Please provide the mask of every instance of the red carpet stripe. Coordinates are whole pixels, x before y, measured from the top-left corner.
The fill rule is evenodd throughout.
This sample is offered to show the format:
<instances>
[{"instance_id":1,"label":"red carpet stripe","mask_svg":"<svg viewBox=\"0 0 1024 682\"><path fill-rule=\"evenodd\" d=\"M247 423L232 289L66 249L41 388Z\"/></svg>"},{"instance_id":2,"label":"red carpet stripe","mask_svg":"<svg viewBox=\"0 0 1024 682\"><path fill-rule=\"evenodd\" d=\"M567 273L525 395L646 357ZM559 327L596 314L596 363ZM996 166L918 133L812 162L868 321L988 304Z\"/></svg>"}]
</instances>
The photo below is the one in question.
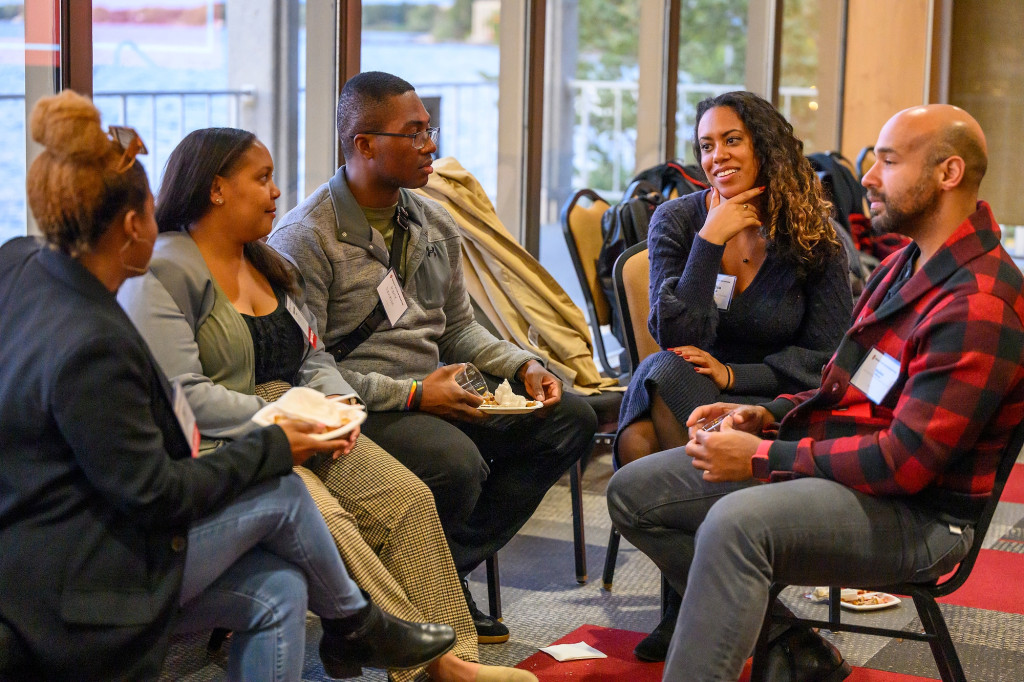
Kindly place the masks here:
<instances>
[{"instance_id":1,"label":"red carpet stripe","mask_svg":"<svg viewBox=\"0 0 1024 682\"><path fill-rule=\"evenodd\" d=\"M1024 582L1020 578L1024 573L1024 554L982 549L971 575L961 588L947 597L940 599L939 602L975 608L1013 613L1024 614Z\"/></svg>"},{"instance_id":2,"label":"red carpet stripe","mask_svg":"<svg viewBox=\"0 0 1024 682\"><path fill-rule=\"evenodd\" d=\"M523 661L515 667L531 671L543 682L567 681L578 682L660 682L664 664L639 662L632 654L632 650L646 634L637 632L588 625L584 625L551 644L575 643L582 641L607 654L608 658L560 663L544 652L538 652ZM933 678L926 678L854 667L853 673L846 682L933 682ZM749 682L749 660L738 682Z\"/></svg>"},{"instance_id":3,"label":"red carpet stripe","mask_svg":"<svg viewBox=\"0 0 1024 682\"><path fill-rule=\"evenodd\" d=\"M1002 502L1008 502L1024 504L1024 464L1018 462L1015 466L1007 482L1000 500Z\"/></svg>"}]
</instances>

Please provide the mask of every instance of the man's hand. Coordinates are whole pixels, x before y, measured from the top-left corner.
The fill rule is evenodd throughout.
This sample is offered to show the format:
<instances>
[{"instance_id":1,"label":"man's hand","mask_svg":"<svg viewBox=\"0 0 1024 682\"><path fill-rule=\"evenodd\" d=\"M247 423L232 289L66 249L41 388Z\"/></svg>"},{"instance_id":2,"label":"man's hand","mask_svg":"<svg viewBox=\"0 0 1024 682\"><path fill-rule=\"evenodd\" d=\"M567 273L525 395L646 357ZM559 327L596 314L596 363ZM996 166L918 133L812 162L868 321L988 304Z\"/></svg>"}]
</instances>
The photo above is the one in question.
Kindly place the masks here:
<instances>
[{"instance_id":1,"label":"man's hand","mask_svg":"<svg viewBox=\"0 0 1024 682\"><path fill-rule=\"evenodd\" d=\"M697 431L685 447L686 453L693 458L692 463L694 467L703 471L703 480L711 482L744 481L753 477L751 460L762 440L756 436L733 428L733 417L729 416L725 419L719 432Z\"/></svg>"},{"instance_id":2,"label":"man's hand","mask_svg":"<svg viewBox=\"0 0 1024 682\"><path fill-rule=\"evenodd\" d=\"M692 439L703 423L708 422L725 413L731 413L733 429L743 431L757 436L769 425L774 421L774 417L766 408L759 406L721 402L699 407L694 410L688 418L685 424L688 428L690 438Z\"/></svg>"},{"instance_id":3,"label":"man's hand","mask_svg":"<svg viewBox=\"0 0 1024 682\"><path fill-rule=\"evenodd\" d=\"M530 397L542 403L544 410L560 402L562 395L562 385L560 380L536 360L530 360L519 369L516 378L523 383Z\"/></svg>"},{"instance_id":4,"label":"man's hand","mask_svg":"<svg viewBox=\"0 0 1024 682\"><path fill-rule=\"evenodd\" d=\"M298 420L290 420L286 419L276 423L284 432L288 440L292 452L293 462L296 466L301 465L315 454L330 452L335 459L351 450L359 431L358 427L344 437L328 440L320 440L313 438L311 434L324 433L327 429L325 425Z\"/></svg>"},{"instance_id":5,"label":"man's hand","mask_svg":"<svg viewBox=\"0 0 1024 682\"><path fill-rule=\"evenodd\" d=\"M488 415L475 409L483 403L483 398L477 394L467 391L455 381L455 376L462 368L463 364L453 364L440 367L425 378L422 383L422 396L419 409L423 412L450 419L477 422L486 419Z\"/></svg>"}]
</instances>

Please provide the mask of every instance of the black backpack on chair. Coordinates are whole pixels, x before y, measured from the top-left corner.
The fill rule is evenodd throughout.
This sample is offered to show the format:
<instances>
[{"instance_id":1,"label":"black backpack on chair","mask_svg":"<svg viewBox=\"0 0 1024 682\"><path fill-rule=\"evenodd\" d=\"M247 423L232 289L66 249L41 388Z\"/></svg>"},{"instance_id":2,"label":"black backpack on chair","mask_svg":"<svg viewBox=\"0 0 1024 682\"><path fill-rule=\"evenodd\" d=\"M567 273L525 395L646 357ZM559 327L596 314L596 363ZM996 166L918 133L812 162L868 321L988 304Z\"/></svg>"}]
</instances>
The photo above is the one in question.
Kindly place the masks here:
<instances>
[{"instance_id":1,"label":"black backpack on chair","mask_svg":"<svg viewBox=\"0 0 1024 682\"><path fill-rule=\"evenodd\" d=\"M627 189L623 201L607 210L602 217L603 243L597 259L597 272L602 290L610 304L614 306L615 296L612 274L615 261L630 246L646 241L651 218L657 207L667 200L656 186L644 180L634 180ZM624 336L620 327L618 314L612 314L611 319L611 332L620 343L624 343Z\"/></svg>"}]
</instances>

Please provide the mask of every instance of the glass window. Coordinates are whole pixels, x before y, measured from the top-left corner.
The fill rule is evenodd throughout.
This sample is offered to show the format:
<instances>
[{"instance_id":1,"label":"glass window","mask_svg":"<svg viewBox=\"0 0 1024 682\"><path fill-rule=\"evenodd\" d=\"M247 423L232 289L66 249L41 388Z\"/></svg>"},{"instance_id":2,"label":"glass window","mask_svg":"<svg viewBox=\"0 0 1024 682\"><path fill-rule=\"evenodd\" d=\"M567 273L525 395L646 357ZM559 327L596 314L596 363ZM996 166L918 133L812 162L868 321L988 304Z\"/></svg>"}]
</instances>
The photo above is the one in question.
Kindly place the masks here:
<instances>
[{"instance_id":1,"label":"glass window","mask_svg":"<svg viewBox=\"0 0 1024 682\"><path fill-rule=\"evenodd\" d=\"M635 172L639 59L639 0L612 2L605 0L560 0L548 3L545 79L545 124L541 200L540 261L582 310L587 310L558 220L561 206L580 188L591 188L611 201L617 201ZM609 357L617 355L619 346L610 333L603 335Z\"/></svg>"},{"instance_id":2,"label":"glass window","mask_svg":"<svg viewBox=\"0 0 1024 682\"><path fill-rule=\"evenodd\" d=\"M0 244L15 236L26 235L28 221L26 193L27 160L32 155L28 148L36 146L26 136L27 113L38 98L55 93L59 80L60 53L59 48L59 18L54 12L55 2L35 2L23 3L1 2L0 7L0 121L0 175L4 180L0 185Z\"/></svg>"},{"instance_id":3,"label":"glass window","mask_svg":"<svg viewBox=\"0 0 1024 682\"><path fill-rule=\"evenodd\" d=\"M275 175L283 194L279 204L279 215L292 206L301 187L299 156L304 142L301 111L305 81L300 82L305 3L270 0L148 0L141 9L135 0L93 0L94 99L106 123L128 124L139 130L149 149L149 157L141 157L156 192L167 156L187 133L200 128L218 126L238 127L254 132L269 148L275 160Z\"/></svg>"},{"instance_id":4,"label":"glass window","mask_svg":"<svg viewBox=\"0 0 1024 682\"><path fill-rule=\"evenodd\" d=\"M745 88L747 35L749 0L682 0L680 21L678 84L677 137L676 145L677 155L691 163L695 162L691 142L697 102L707 97Z\"/></svg>"},{"instance_id":5,"label":"glass window","mask_svg":"<svg viewBox=\"0 0 1024 682\"><path fill-rule=\"evenodd\" d=\"M817 0L786 0L784 5L782 51L780 57L780 67L779 110L793 126L795 135L803 140L805 153L829 150L835 146L831 128L825 125L819 125L822 116L833 108L822 102L817 84L821 75L819 69L819 44L823 49L838 50L838 45L822 45L829 28L822 26L822 4Z\"/></svg>"},{"instance_id":6,"label":"glass window","mask_svg":"<svg viewBox=\"0 0 1024 682\"><path fill-rule=\"evenodd\" d=\"M499 36L500 0L467 0L395 3L384 0L363 0L362 5L362 39L360 63L362 71L383 71L399 76L413 85L430 113L432 124L441 127L438 156L451 156L476 177L494 203L497 194Z\"/></svg>"},{"instance_id":7,"label":"glass window","mask_svg":"<svg viewBox=\"0 0 1024 682\"><path fill-rule=\"evenodd\" d=\"M574 188L591 188L611 198L619 196L634 174L635 168L639 0L608 2L604 0L567 0L549 3L548 30L550 34L546 56L545 111L547 135L544 156L543 184L546 201L542 213L543 223L557 219L558 208L570 195Z\"/></svg>"}]
</instances>

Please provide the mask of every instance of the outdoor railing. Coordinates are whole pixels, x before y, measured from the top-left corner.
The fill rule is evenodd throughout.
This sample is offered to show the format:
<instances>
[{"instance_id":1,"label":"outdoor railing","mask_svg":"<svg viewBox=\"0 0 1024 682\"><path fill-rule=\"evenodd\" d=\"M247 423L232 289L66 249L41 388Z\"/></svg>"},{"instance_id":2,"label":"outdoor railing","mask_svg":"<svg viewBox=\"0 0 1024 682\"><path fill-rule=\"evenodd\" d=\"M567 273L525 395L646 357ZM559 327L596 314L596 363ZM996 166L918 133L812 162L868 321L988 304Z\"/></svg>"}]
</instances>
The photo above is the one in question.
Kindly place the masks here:
<instances>
[{"instance_id":1,"label":"outdoor railing","mask_svg":"<svg viewBox=\"0 0 1024 682\"><path fill-rule=\"evenodd\" d=\"M626 122L634 117L638 88L636 82L620 81L569 80L569 85L574 97L577 124L573 137L574 187L590 187L612 199L622 193L634 169L636 140L635 121ZM681 83L678 88L677 130L686 134L692 126L696 103L705 98L740 89L743 85L727 84L703 84ZM792 120L795 101L802 98L810 100L818 96L816 88L787 86L779 89L780 111L788 120Z\"/></svg>"}]
</instances>

